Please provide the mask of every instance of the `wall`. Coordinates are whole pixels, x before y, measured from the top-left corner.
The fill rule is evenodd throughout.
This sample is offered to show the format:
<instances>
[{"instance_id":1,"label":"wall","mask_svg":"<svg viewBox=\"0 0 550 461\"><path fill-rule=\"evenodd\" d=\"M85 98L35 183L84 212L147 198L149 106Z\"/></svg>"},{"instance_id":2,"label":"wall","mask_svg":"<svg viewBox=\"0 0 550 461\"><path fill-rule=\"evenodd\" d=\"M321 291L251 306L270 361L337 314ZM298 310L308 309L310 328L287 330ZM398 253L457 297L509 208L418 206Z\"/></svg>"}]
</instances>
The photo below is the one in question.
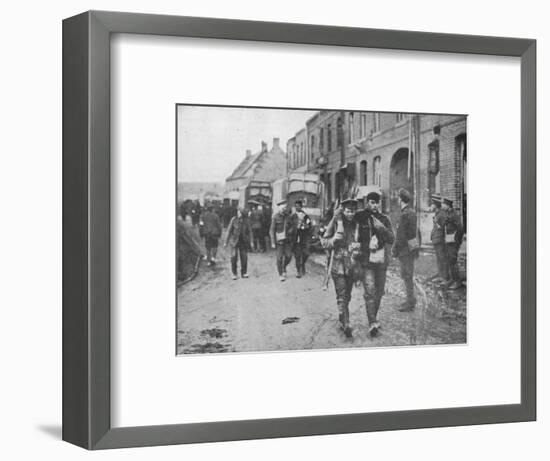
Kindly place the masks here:
<instances>
[{"instance_id":1,"label":"wall","mask_svg":"<svg viewBox=\"0 0 550 461\"><path fill-rule=\"evenodd\" d=\"M407 1L360 3L344 0L325 4L278 0L276 8L263 2L210 0L199 2L124 0L74 0L54 3L24 1L5 3L3 10L4 23L2 28L3 60L1 93L3 106L1 148L3 165L0 183L3 215L0 305L2 309L2 356L1 429L3 436L2 452L5 459L108 460L124 459L139 460L156 459L251 460L310 459L321 460L350 459L465 460L488 459L511 460L525 459L542 460L548 457L550 365L548 358L550 339L545 326L550 323L548 290L539 290L539 420L535 423L495 425L213 444L147 449L120 450L91 454L59 441L61 416L61 25L61 19L91 8L198 16L211 16L280 21L492 35L535 37L539 40L539 127L548 127L549 97L546 82L550 79L548 48L550 37L544 3L527 0L520 3L484 2L465 0L451 12L439 1ZM550 212L545 204L550 197L550 184L541 180L550 174L549 161L544 155L550 148L548 132L539 129L539 271L540 283L550 278L550 271L543 262L550 257L548 240Z\"/></svg>"}]
</instances>

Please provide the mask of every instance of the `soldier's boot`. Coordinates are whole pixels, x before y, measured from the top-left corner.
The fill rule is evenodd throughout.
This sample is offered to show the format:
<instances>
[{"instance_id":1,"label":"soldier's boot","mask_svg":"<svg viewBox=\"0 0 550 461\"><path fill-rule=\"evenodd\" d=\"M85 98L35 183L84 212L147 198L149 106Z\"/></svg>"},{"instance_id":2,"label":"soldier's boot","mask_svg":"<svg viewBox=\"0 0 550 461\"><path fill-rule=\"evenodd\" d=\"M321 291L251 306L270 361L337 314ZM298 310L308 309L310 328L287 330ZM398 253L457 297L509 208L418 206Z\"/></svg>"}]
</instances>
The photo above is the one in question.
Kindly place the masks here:
<instances>
[{"instance_id":1,"label":"soldier's boot","mask_svg":"<svg viewBox=\"0 0 550 461\"><path fill-rule=\"evenodd\" d=\"M344 333L347 338L351 338L352 336L352 330L350 326L349 319L349 313L348 306L344 304L340 304L338 305L339 311L339 319L341 326L342 329Z\"/></svg>"}]
</instances>

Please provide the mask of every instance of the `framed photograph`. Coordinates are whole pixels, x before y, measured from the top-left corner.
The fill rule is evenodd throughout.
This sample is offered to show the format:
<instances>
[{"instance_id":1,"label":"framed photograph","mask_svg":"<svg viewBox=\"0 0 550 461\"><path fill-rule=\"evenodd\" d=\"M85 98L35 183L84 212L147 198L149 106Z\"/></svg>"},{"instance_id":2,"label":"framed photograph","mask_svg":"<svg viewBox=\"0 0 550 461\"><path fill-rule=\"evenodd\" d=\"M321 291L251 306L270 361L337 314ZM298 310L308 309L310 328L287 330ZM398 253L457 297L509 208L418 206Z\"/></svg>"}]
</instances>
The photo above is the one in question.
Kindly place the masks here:
<instances>
[{"instance_id":1,"label":"framed photograph","mask_svg":"<svg viewBox=\"0 0 550 461\"><path fill-rule=\"evenodd\" d=\"M97 449L525 421L536 419L536 40L93 11L63 21L63 440L90 449Z\"/></svg>"}]
</instances>

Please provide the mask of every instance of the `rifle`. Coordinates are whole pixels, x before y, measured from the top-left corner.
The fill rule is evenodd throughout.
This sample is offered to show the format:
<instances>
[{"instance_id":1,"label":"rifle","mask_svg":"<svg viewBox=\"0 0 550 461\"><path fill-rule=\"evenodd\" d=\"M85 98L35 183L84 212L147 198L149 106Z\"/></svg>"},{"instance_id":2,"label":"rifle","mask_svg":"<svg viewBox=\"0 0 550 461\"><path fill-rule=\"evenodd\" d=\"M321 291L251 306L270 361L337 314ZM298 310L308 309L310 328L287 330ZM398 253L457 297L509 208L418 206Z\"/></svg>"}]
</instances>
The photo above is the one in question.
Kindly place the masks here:
<instances>
[{"instance_id":1,"label":"rifle","mask_svg":"<svg viewBox=\"0 0 550 461\"><path fill-rule=\"evenodd\" d=\"M323 291L327 291L328 287L330 276L332 269L334 253L334 249L332 248L329 253L329 256L326 267L325 276L322 286ZM333 223L334 215L332 219L328 226L329 230L331 227L335 232L335 223ZM334 210L335 214L339 206L339 199L335 203Z\"/></svg>"}]
</instances>

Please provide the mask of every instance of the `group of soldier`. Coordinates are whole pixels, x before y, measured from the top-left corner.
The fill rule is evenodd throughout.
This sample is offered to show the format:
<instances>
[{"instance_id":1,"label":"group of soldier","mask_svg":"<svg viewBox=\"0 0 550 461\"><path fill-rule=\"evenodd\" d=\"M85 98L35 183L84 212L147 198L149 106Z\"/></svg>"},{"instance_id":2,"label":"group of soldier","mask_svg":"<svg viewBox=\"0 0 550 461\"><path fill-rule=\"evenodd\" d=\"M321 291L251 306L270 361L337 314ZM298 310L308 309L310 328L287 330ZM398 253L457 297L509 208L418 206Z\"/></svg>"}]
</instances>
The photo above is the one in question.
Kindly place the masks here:
<instances>
[{"instance_id":1,"label":"group of soldier","mask_svg":"<svg viewBox=\"0 0 550 461\"><path fill-rule=\"evenodd\" d=\"M395 231L388 216L381 212L381 191L375 187L366 195L364 209L359 209L357 199L351 197L344 200L334 209L332 218L320 236L320 243L327 253L327 273L333 279L340 326L346 337L352 337L349 309L353 287L357 285L362 286L370 337L378 336L381 327L378 315L385 289L387 269L392 256L398 259L407 299L399 306L399 312L412 312L416 306L414 283L415 261L419 254L419 245L416 213L411 206L411 194L405 189L399 189L398 196L400 211ZM286 200L282 200L277 203L278 210L272 216L269 231L269 239L272 248L276 250L276 266L280 281L285 282L287 275L287 267L294 256L296 267L296 278L305 276L312 231L312 221L306 213L300 200L294 202L294 210L290 209ZM464 234L460 219L452 206L452 200L434 194L431 201L434 214L431 238L436 254L438 273L434 281L450 289L457 289L461 284L458 272L458 252ZM242 278L248 278L248 252L252 247L258 251L267 251L262 211L253 205L251 210L239 208L228 224L223 246L230 247L231 270L233 280L237 279L238 261ZM218 217L210 208L200 216L201 234L205 240L208 264L214 264L218 242L222 234L222 228Z\"/></svg>"}]
</instances>

